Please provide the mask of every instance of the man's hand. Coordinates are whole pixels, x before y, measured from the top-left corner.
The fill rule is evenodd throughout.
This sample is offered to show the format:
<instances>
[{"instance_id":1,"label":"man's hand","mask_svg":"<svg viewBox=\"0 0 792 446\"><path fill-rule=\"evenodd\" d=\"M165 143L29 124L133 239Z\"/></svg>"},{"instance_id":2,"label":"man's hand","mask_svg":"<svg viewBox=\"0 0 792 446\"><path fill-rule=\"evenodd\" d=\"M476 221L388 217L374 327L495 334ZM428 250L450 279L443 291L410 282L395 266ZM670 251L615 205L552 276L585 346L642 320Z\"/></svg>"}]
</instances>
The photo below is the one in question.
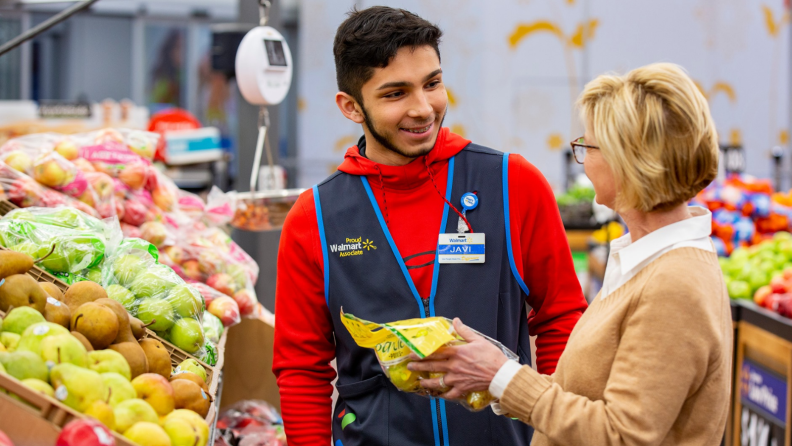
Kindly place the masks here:
<instances>
[{"instance_id":1,"label":"man's hand","mask_svg":"<svg viewBox=\"0 0 792 446\"><path fill-rule=\"evenodd\" d=\"M490 384L501 367L508 359L499 348L463 324L459 318L455 318L453 324L456 331L468 344L444 347L422 360L413 354L413 362L407 365L409 370L446 373L441 382L447 387L453 388L441 396L446 399L460 399L470 392L488 390ZM422 380L420 385L431 390L440 391L444 390L439 378Z\"/></svg>"}]
</instances>

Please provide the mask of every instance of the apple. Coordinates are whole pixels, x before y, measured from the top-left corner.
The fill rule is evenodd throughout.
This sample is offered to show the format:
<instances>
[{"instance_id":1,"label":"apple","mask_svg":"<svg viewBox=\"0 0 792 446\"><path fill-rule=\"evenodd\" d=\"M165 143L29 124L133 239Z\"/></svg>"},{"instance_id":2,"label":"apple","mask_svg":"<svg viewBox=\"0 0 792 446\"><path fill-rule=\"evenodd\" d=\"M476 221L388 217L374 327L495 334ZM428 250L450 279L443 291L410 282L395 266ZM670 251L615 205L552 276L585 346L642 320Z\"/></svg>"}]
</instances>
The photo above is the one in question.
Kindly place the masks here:
<instances>
[{"instance_id":1,"label":"apple","mask_svg":"<svg viewBox=\"0 0 792 446\"><path fill-rule=\"evenodd\" d=\"M206 284L219 291L229 296L233 296L236 291L236 285L234 279L229 275L225 273L218 273L211 276L207 279Z\"/></svg>"},{"instance_id":2,"label":"apple","mask_svg":"<svg viewBox=\"0 0 792 446\"><path fill-rule=\"evenodd\" d=\"M176 246L168 246L162 249L162 250L170 259L174 264L181 265L185 260L185 254L183 248Z\"/></svg>"},{"instance_id":3,"label":"apple","mask_svg":"<svg viewBox=\"0 0 792 446\"><path fill-rule=\"evenodd\" d=\"M77 158L71 162L80 170L86 173L92 173L97 171L93 164L89 161L83 158Z\"/></svg>"},{"instance_id":4,"label":"apple","mask_svg":"<svg viewBox=\"0 0 792 446\"><path fill-rule=\"evenodd\" d=\"M68 160L76 160L79 156L79 149L77 145L72 141L68 139L64 139L55 146L54 150L63 157Z\"/></svg>"},{"instance_id":5,"label":"apple","mask_svg":"<svg viewBox=\"0 0 792 446\"><path fill-rule=\"evenodd\" d=\"M133 443L148 446L173 446L171 440L163 427L156 423L148 422L138 422L123 433L124 437L128 439Z\"/></svg>"},{"instance_id":6,"label":"apple","mask_svg":"<svg viewBox=\"0 0 792 446\"><path fill-rule=\"evenodd\" d=\"M198 257L199 265L201 272L207 275L211 275L216 273L219 266L225 263L221 255L217 252L213 250L209 249L205 249L200 252Z\"/></svg>"},{"instance_id":7,"label":"apple","mask_svg":"<svg viewBox=\"0 0 792 446\"><path fill-rule=\"evenodd\" d=\"M203 300L199 292L189 285L184 284L174 287L168 295L167 300L173 309L174 313L179 317L184 318L189 318L194 317L201 313L204 305Z\"/></svg>"},{"instance_id":8,"label":"apple","mask_svg":"<svg viewBox=\"0 0 792 446\"><path fill-rule=\"evenodd\" d=\"M33 172L33 176L36 181L46 186L53 187L58 187L67 185L72 181L72 177L67 170L62 167L55 159L50 159L34 166Z\"/></svg>"},{"instance_id":9,"label":"apple","mask_svg":"<svg viewBox=\"0 0 792 446\"><path fill-rule=\"evenodd\" d=\"M157 332L163 332L171 328L174 323L174 311L170 304L167 300L159 298L144 298L140 303L137 310L136 317L139 319L151 329Z\"/></svg>"},{"instance_id":10,"label":"apple","mask_svg":"<svg viewBox=\"0 0 792 446\"><path fill-rule=\"evenodd\" d=\"M28 174L33 167L33 162L31 158L25 153L20 151L15 151L10 153L5 157L4 162L10 167L20 172Z\"/></svg>"},{"instance_id":11,"label":"apple","mask_svg":"<svg viewBox=\"0 0 792 446\"><path fill-rule=\"evenodd\" d=\"M228 327L237 323L240 321L240 311L236 301L232 298L225 295L213 300L209 306L208 311L220 319L225 327Z\"/></svg>"},{"instance_id":12,"label":"apple","mask_svg":"<svg viewBox=\"0 0 792 446\"><path fill-rule=\"evenodd\" d=\"M4 432L0 431L0 446L14 446L13 442L12 442Z\"/></svg>"},{"instance_id":13,"label":"apple","mask_svg":"<svg viewBox=\"0 0 792 446\"><path fill-rule=\"evenodd\" d=\"M98 195L100 197L104 199L109 199L114 193L114 184L111 177L103 173L93 172L95 173L87 173L86 176L90 181L91 185Z\"/></svg>"},{"instance_id":14,"label":"apple","mask_svg":"<svg viewBox=\"0 0 792 446\"><path fill-rule=\"evenodd\" d=\"M196 360L191 358L183 361L178 365L174 371L173 375L178 375L182 373L193 373L198 376L206 383L207 378L207 374L205 368Z\"/></svg>"},{"instance_id":15,"label":"apple","mask_svg":"<svg viewBox=\"0 0 792 446\"><path fill-rule=\"evenodd\" d=\"M168 212L172 210L177 200L177 198L170 189L160 184L159 186L152 190L152 197L155 203L158 207L164 211Z\"/></svg>"},{"instance_id":16,"label":"apple","mask_svg":"<svg viewBox=\"0 0 792 446\"><path fill-rule=\"evenodd\" d=\"M164 416L173 411L175 407L174 392L172 387L168 380L156 373L145 373L134 378L131 382L137 393L137 397L147 402L156 411L159 416Z\"/></svg>"},{"instance_id":17,"label":"apple","mask_svg":"<svg viewBox=\"0 0 792 446\"><path fill-rule=\"evenodd\" d=\"M61 431L57 439L55 446L115 446L116 442L111 432L103 425L99 421L89 418L82 418L69 422Z\"/></svg>"},{"instance_id":18,"label":"apple","mask_svg":"<svg viewBox=\"0 0 792 446\"><path fill-rule=\"evenodd\" d=\"M201 280L203 276L199 265L199 261L194 259L186 260L182 265L185 275L191 279L196 280Z\"/></svg>"},{"instance_id":19,"label":"apple","mask_svg":"<svg viewBox=\"0 0 792 446\"><path fill-rule=\"evenodd\" d=\"M115 259L112 266L115 279L123 286L126 287L130 286L135 279L145 270L146 266L145 261L134 255L121 255Z\"/></svg>"},{"instance_id":20,"label":"apple","mask_svg":"<svg viewBox=\"0 0 792 446\"><path fill-rule=\"evenodd\" d=\"M150 221L142 224L140 228L142 238L148 241L155 246L159 248L165 241L167 237L167 232L164 224L158 222Z\"/></svg>"},{"instance_id":21,"label":"apple","mask_svg":"<svg viewBox=\"0 0 792 446\"><path fill-rule=\"evenodd\" d=\"M119 172L118 179L132 189L139 189L143 187L147 180L148 170L146 165L141 163L132 163L134 164L127 165Z\"/></svg>"},{"instance_id":22,"label":"apple","mask_svg":"<svg viewBox=\"0 0 792 446\"><path fill-rule=\"evenodd\" d=\"M193 354L202 348L205 340L202 325L198 320L190 318L184 318L177 321L169 331L168 337L174 345L188 353Z\"/></svg>"},{"instance_id":23,"label":"apple","mask_svg":"<svg viewBox=\"0 0 792 446\"><path fill-rule=\"evenodd\" d=\"M236 302L239 308L241 316L248 316L252 314L255 309L255 304L257 300L254 297L251 292L246 289L242 289L233 294L233 298Z\"/></svg>"},{"instance_id":24,"label":"apple","mask_svg":"<svg viewBox=\"0 0 792 446\"><path fill-rule=\"evenodd\" d=\"M122 433L138 422L145 421L155 423L159 423L159 418L156 411L146 402L138 398L134 398L118 403L114 408L114 413L116 421L116 432Z\"/></svg>"},{"instance_id":25,"label":"apple","mask_svg":"<svg viewBox=\"0 0 792 446\"><path fill-rule=\"evenodd\" d=\"M125 238L141 238L141 233L139 228L135 226L122 222L120 225Z\"/></svg>"},{"instance_id":26,"label":"apple","mask_svg":"<svg viewBox=\"0 0 792 446\"><path fill-rule=\"evenodd\" d=\"M134 200L126 200L124 203L124 209L123 222L124 222L133 226L140 226L146 221L147 215L147 208L140 201Z\"/></svg>"},{"instance_id":27,"label":"apple","mask_svg":"<svg viewBox=\"0 0 792 446\"><path fill-rule=\"evenodd\" d=\"M771 287L772 293L784 294L788 291L786 282L783 278L783 276L779 277L776 277L771 280L769 286Z\"/></svg>"}]
</instances>

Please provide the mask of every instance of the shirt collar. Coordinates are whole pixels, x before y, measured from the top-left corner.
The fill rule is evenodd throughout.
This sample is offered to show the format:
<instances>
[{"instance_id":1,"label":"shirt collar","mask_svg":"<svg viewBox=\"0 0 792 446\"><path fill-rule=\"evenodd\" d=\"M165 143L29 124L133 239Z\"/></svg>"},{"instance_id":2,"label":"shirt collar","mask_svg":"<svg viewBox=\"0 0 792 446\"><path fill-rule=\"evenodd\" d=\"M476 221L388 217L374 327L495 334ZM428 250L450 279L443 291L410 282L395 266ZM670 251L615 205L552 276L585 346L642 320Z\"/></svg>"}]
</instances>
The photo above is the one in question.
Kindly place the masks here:
<instances>
[{"instance_id":1,"label":"shirt collar","mask_svg":"<svg viewBox=\"0 0 792 446\"><path fill-rule=\"evenodd\" d=\"M652 232L643 237L636 242L632 243L630 233L613 241L611 245L611 252L619 257L622 274L626 274L646 260L667 248L679 243L699 239L710 236L712 215L709 210L699 207L689 207L692 217L666 226Z\"/></svg>"}]
</instances>

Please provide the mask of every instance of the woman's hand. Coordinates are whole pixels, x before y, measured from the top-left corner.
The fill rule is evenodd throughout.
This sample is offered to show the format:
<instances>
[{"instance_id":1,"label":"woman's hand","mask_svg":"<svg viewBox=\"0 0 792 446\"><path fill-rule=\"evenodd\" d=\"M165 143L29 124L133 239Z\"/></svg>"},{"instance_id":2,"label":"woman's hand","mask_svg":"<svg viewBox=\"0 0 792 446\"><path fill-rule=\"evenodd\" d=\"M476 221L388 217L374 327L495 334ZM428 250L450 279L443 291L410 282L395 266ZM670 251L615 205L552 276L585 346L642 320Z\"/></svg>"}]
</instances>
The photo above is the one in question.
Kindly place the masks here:
<instances>
[{"instance_id":1,"label":"woman's hand","mask_svg":"<svg viewBox=\"0 0 792 446\"><path fill-rule=\"evenodd\" d=\"M471 392L488 390L491 383L500 368L508 359L502 351L483 337L477 334L463 324L459 318L455 318L453 324L456 331L468 344L444 347L422 360L413 354L413 362L407 365L409 370L447 373L442 379L446 387L453 387L441 397L448 399L459 399ZM436 391L446 390L441 386L439 378L421 380L421 385L425 388Z\"/></svg>"}]
</instances>

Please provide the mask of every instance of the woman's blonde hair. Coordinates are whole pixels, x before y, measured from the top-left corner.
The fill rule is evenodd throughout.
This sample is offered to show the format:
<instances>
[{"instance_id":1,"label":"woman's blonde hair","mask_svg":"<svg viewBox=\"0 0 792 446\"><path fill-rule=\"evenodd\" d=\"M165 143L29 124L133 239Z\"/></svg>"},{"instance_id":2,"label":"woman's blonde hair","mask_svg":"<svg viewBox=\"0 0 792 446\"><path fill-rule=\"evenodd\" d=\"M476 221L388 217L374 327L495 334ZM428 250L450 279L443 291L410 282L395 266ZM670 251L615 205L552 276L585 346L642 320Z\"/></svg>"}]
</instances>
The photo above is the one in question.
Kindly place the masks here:
<instances>
[{"instance_id":1,"label":"woman's blonde hair","mask_svg":"<svg viewBox=\"0 0 792 446\"><path fill-rule=\"evenodd\" d=\"M632 70L624 76L602 75L587 84L578 102L583 119L591 126L603 156L611 168L617 182L616 210L634 209L645 212L670 209L691 199L717 176L719 150L716 130L706 100L695 84L680 66L668 63L656 63Z\"/></svg>"}]
</instances>

